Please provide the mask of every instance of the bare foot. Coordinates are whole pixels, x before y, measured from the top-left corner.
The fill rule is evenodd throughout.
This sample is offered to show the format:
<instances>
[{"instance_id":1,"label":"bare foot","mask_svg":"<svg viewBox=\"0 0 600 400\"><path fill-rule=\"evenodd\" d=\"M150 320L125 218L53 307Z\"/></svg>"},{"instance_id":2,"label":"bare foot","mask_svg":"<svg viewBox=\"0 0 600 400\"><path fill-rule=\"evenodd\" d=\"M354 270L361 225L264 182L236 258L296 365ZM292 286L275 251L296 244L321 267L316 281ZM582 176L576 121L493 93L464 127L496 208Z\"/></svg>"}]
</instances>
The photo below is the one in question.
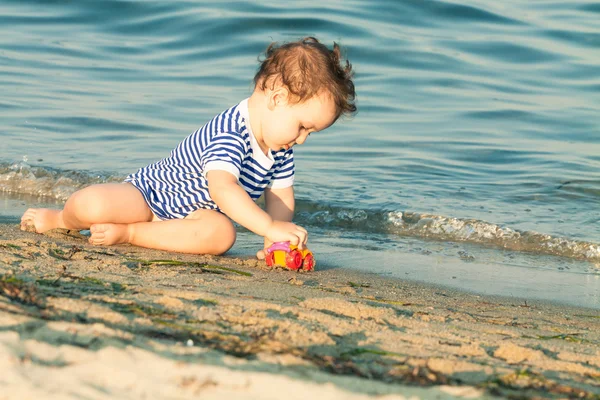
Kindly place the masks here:
<instances>
[{"instance_id":1,"label":"bare foot","mask_svg":"<svg viewBox=\"0 0 600 400\"><path fill-rule=\"evenodd\" d=\"M21 230L40 233L43 233L47 231L61 227L60 220L61 216L60 215L61 210L38 208L40 209L30 208L22 215L20 226Z\"/></svg>"},{"instance_id":2,"label":"bare foot","mask_svg":"<svg viewBox=\"0 0 600 400\"><path fill-rule=\"evenodd\" d=\"M90 227L91 238L89 238L89 243L93 245L104 245L106 246L115 244L128 243L129 241L129 224L117 224L107 223L105 224L95 224Z\"/></svg>"},{"instance_id":3,"label":"bare foot","mask_svg":"<svg viewBox=\"0 0 600 400\"><path fill-rule=\"evenodd\" d=\"M266 254L265 250L259 250L256 254L257 259L262 260L266 258Z\"/></svg>"}]
</instances>

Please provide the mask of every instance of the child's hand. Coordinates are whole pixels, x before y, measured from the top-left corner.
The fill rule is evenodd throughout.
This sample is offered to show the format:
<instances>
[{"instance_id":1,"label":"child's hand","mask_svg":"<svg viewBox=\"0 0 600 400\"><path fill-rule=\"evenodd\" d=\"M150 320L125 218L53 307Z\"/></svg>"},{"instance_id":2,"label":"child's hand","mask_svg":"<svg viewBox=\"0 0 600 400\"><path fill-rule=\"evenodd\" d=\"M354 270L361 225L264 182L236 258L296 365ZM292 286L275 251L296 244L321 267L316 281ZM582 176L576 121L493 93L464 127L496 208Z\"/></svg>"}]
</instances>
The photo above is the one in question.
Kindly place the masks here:
<instances>
[{"instance_id":1,"label":"child's hand","mask_svg":"<svg viewBox=\"0 0 600 400\"><path fill-rule=\"evenodd\" d=\"M283 242L288 241L292 244L298 246L299 249L303 249L308 239L308 232L302 227L290 222L287 222L274 220L268 228L264 238L272 242Z\"/></svg>"}]
</instances>

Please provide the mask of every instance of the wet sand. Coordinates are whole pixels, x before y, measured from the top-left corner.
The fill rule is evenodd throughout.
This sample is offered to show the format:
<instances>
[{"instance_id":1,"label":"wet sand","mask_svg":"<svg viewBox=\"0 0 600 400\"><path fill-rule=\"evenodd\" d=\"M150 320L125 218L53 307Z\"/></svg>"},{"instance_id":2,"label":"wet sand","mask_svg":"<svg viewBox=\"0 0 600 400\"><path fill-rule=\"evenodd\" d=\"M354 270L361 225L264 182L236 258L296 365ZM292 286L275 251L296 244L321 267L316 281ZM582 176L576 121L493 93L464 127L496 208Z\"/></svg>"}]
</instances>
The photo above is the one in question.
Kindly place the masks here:
<instances>
[{"instance_id":1,"label":"wet sand","mask_svg":"<svg viewBox=\"0 0 600 400\"><path fill-rule=\"evenodd\" d=\"M263 263L251 258L193 256L142 249L131 246L92 247L77 232L57 230L44 235L20 231L16 225L0 224L0 386L0 399L53 398L152 398L320 399L483 398L487 397L550 398L600 398L600 311L528 301L476 295L428 285L383 278L340 268L304 273L267 269Z\"/></svg>"}]
</instances>

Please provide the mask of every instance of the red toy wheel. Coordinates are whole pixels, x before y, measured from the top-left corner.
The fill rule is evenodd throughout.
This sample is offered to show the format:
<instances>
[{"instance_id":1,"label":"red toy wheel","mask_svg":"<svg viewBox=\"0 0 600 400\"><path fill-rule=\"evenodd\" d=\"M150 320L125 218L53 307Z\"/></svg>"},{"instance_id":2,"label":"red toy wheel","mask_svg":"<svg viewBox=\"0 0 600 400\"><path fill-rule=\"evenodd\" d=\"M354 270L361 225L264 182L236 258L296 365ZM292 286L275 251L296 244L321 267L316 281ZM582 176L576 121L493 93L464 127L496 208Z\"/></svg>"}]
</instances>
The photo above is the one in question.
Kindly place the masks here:
<instances>
[{"instance_id":1,"label":"red toy wheel","mask_svg":"<svg viewBox=\"0 0 600 400\"><path fill-rule=\"evenodd\" d=\"M307 271L311 271L314 269L315 261L314 263L314 258L312 254L307 254L304 260L304 269Z\"/></svg>"},{"instance_id":2,"label":"red toy wheel","mask_svg":"<svg viewBox=\"0 0 600 400\"><path fill-rule=\"evenodd\" d=\"M267 255L265 260L267 265L267 266L272 267L274 266L274 253L272 252Z\"/></svg>"},{"instance_id":3,"label":"red toy wheel","mask_svg":"<svg viewBox=\"0 0 600 400\"><path fill-rule=\"evenodd\" d=\"M286 259L286 266L290 269L295 271L300 269L302 266L302 256L298 250L292 250L287 254Z\"/></svg>"}]
</instances>

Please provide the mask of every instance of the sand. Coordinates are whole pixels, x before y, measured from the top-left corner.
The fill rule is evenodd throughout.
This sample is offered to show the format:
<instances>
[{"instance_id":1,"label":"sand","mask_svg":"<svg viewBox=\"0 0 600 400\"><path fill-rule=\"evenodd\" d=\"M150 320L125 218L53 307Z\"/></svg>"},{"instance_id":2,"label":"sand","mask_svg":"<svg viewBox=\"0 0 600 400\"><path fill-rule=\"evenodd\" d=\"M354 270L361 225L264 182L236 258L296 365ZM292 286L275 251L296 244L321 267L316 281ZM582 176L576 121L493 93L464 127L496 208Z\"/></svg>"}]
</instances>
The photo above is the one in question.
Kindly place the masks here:
<instances>
[{"instance_id":1,"label":"sand","mask_svg":"<svg viewBox=\"0 0 600 400\"><path fill-rule=\"evenodd\" d=\"M91 247L79 233L59 230L43 235L20 231L16 225L0 225L0 399L188 399L315 399L494 398L600 398L600 311L528 301L480 296L412 282L393 280L340 268L305 273L267 269L262 262L249 258L193 256L142 249L131 246Z\"/></svg>"}]
</instances>

